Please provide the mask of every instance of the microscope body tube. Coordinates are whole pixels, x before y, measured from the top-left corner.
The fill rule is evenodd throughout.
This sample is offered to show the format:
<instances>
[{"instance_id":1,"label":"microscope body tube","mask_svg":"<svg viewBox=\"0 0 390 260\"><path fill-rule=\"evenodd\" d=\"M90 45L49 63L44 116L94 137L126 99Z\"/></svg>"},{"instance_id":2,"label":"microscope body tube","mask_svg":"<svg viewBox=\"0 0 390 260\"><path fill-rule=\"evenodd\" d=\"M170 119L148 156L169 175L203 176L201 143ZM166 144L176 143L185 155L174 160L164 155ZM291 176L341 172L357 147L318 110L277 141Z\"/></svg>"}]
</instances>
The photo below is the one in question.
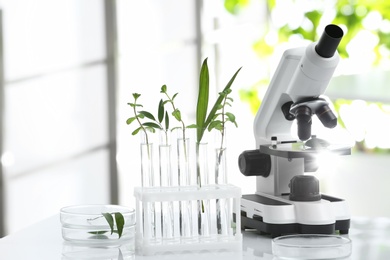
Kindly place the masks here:
<instances>
[{"instance_id":1,"label":"microscope body tube","mask_svg":"<svg viewBox=\"0 0 390 260\"><path fill-rule=\"evenodd\" d=\"M291 98L294 103L298 102L304 98L313 97L317 97L325 92L329 82L332 77L335 70L338 64L339 60L339 55L334 55L330 58L326 58L319 56L315 49L317 43L312 43L305 49L305 53L302 57L297 67L286 92Z\"/></svg>"}]
</instances>

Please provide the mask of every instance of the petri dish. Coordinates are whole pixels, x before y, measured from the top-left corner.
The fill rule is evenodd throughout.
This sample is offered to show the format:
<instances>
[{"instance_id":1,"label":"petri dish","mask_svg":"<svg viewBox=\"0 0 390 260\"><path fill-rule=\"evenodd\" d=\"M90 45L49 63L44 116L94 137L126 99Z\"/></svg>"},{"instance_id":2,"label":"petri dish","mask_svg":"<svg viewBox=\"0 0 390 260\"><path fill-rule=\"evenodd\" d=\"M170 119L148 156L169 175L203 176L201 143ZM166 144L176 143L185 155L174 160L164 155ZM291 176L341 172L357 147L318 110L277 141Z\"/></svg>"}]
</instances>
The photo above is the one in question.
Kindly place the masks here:
<instances>
[{"instance_id":1,"label":"petri dish","mask_svg":"<svg viewBox=\"0 0 390 260\"><path fill-rule=\"evenodd\" d=\"M60 210L60 219L62 226L62 235L64 240L74 243L89 245L112 245L130 242L130 241L134 240L135 232L135 211L136 210L116 205L77 205L73 206L65 207ZM120 212L124 219L123 232L120 238L117 232L116 222L114 222L114 232L112 232L108 222L103 216L102 213L114 213L116 212Z\"/></svg>"},{"instance_id":2,"label":"petri dish","mask_svg":"<svg viewBox=\"0 0 390 260\"><path fill-rule=\"evenodd\" d=\"M287 235L278 237L272 240L272 251L274 256L278 257L278 259L295 259L299 260L306 259L343 259L348 257L351 255L352 245L352 241L348 238L343 236L335 235L311 234L298 234L294 235Z\"/></svg>"}]
</instances>

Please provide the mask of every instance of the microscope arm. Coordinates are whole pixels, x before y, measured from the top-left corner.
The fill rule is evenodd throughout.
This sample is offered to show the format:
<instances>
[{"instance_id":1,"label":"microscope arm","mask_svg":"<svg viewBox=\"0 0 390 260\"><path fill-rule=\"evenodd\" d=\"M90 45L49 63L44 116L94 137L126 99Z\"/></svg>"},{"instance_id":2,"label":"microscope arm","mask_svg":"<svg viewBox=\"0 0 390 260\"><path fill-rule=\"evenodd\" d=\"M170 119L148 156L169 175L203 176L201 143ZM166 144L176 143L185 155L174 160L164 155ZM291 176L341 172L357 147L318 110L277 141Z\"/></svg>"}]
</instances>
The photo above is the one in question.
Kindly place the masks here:
<instances>
[{"instance_id":1,"label":"microscope arm","mask_svg":"<svg viewBox=\"0 0 390 260\"><path fill-rule=\"evenodd\" d=\"M254 132L257 148L261 144L271 143L270 142L272 136L277 136L281 141L294 139L291 135L291 127L292 121L287 120L281 109L284 104L291 102L295 104L308 99L313 99L317 98L324 93L329 82L339 61L339 56L336 50L339 43L343 35L342 29L335 25L328 25L325 30L318 43L312 43L306 47L297 48L288 50L284 53L273 77L267 91L260 108L255 118L254 125Z\"/></svg>"}]
</instances>

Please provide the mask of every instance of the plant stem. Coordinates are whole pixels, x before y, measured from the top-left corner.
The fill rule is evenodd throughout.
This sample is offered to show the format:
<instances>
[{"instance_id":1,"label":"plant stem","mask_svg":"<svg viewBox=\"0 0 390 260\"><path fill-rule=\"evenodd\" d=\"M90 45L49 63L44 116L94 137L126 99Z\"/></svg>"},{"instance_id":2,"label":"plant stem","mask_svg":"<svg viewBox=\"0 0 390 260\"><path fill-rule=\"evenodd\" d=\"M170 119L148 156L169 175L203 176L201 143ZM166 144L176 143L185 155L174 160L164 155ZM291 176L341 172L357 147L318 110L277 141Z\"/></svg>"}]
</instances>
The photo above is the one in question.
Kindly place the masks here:
<instances>
[{"instance_id":1,"label":"plant stem","mask_svg":"<svg viewBox=\"0 0 390 260\"><path fill-rule=\"evenodd\" d=\"M224 149L223 150L223 145L225 133L225 122L226 124L225 115L225 108L227 97L228 96L225 96L222 107L221 118L222 127L220 131L221 135L221 139L219 151L218 160L218 166L221 162L221 160Z\"/></svg>"},{"instance_id":2,"label":"plant stem","mask_svg":"<svg viewBox=\"0 0 390 260\"><path fill-rule=\"evenodd\" d=\"M182 125L183 141L184 153L186 162L188 159L186 145L186 133L185 129L186 129L184 121L181 119L180 118L180 122ZM169 96L167 92L163 92L167 97L171 104L174 112L175 110L176 112L176 108L173 101L170 96Z\"/></svg>"},{"instance_id":3,"label":"plant stem","mask_svg":"<svg viewBox=\"0 0 390 260\"><path fill-rule=\"evenodd\" d=\"M148 136L147 132L145 128L142 124L138 115L137 116L136 106L134 106L133 109L135 117L141 128L145 135L145 139L147 147L148 157L148 159L150 159L150 155L149 144ZM136 105L136 102L135 103Z\"/></svg>"}]
</instances>

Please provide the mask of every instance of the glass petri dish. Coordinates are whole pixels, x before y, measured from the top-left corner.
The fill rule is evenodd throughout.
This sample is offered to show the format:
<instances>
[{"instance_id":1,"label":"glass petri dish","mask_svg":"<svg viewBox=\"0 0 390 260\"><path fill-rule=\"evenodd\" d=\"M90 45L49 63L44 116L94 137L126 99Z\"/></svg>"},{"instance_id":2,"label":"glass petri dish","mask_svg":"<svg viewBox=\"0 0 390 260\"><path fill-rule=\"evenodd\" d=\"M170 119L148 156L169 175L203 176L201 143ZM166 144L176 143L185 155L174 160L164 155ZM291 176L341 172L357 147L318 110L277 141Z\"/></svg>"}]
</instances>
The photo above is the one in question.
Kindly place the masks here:
<instances>
[{"instance_id":1,"label":"glass petri dish","mask_svg":"<svg viewBox=\"0 0 390 260\"><path fill-rule=\"evenodd\" d=\"M74 243L88 245L116 245L126 243L134 239L135 231L135 210L126 207L115 205L77 205L62 208L60 211L60 219L62 226L62 236L64 240ZM106 220L101 213L114 213L119 212L124 216L124 226L122 235L120 239L117 231L116 222L114 222L114 232L111 232L111 228Z\"/></svg>"},{"instance_id":2,"label":"glass petri dish","mask_svg":"<svg viewBox=\"0 0 390 260\"><path fill-rule=\"evenodd\" d=\"M352 243L349 238L337 235L309 234L299 234L295 235L280 236L272 240L272 249L273 255L281 259L342 259L351 255Z\"/></svg>"}]
</instances>

